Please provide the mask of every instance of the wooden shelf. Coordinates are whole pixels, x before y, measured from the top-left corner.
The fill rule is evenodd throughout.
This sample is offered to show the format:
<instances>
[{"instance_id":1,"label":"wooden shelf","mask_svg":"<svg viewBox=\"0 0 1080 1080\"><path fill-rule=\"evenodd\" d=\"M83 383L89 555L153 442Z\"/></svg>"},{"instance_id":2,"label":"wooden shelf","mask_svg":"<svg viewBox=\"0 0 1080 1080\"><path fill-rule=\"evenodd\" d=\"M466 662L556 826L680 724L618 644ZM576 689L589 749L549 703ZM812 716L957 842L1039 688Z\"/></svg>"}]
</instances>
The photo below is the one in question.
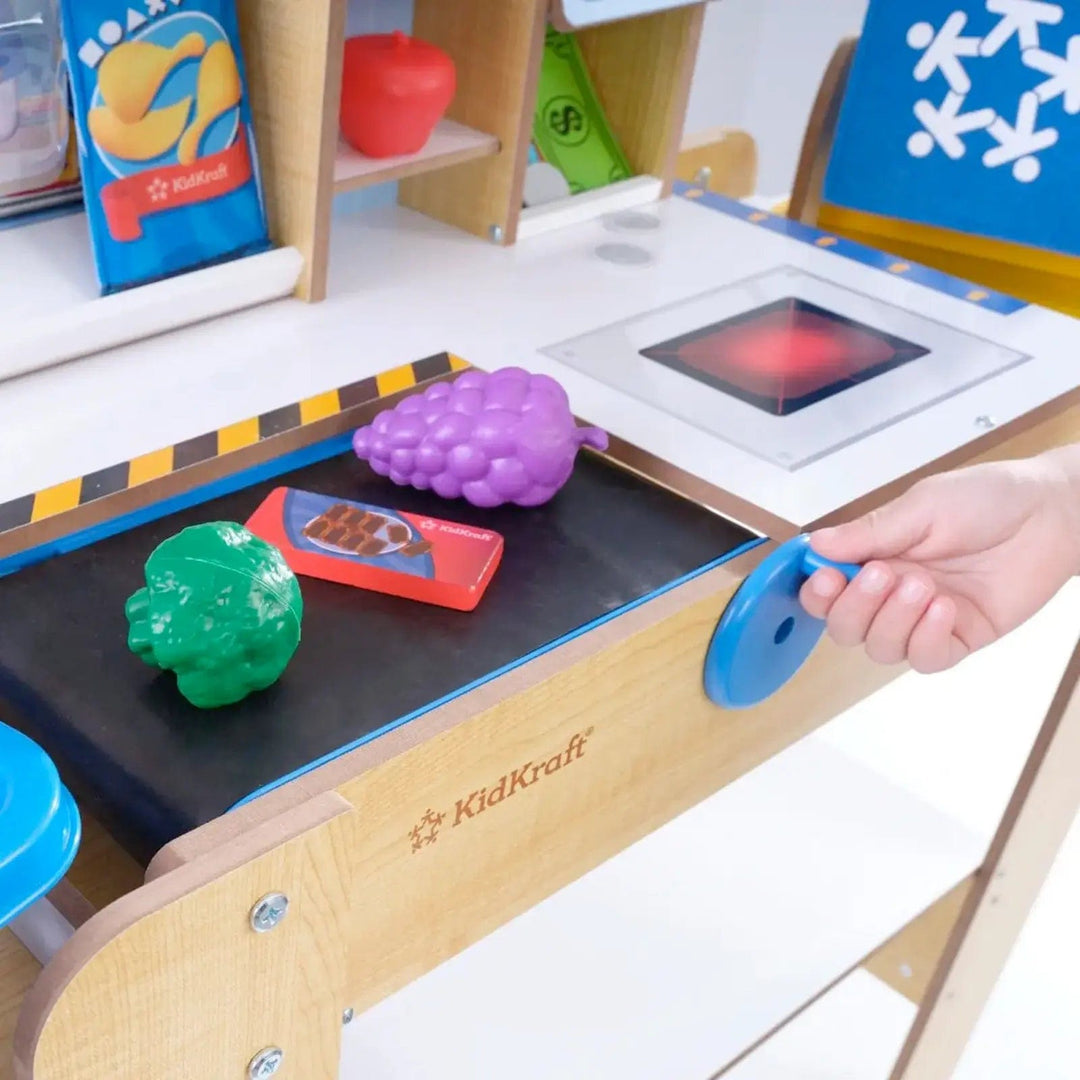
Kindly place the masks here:
<instances>
[{"instance_id":1,"label":"wooden shelf","mask_svg":"<svg viewBox=\"0 0 1080 1080\"><path fill-rule=\"evenodd\" d=\"M242 0L238 0L254 119L273 238L277 244L297 249L305 262L295 295L311 303L325 299L335 195L400 180L399 204L472 235L510 246L517 240L549 15L585 12L588 22L622 19L581 30L578 40L612 132L622 146L634 175L658 178L660 198L670 194L704 13L704 0L605 0L580 7L580 0L495 0ZM344 46L348 34L383 32L400 28L448 53L456 67L458 92L425 150L406 158L376 161L342 146L339 135ZM532 214L525 231L554 227L555 217Z\"/></svg>"},{"instance_id":2,"label":"wooden shelf","mask_svg":"<svg viewBox=\"0 0 1080 1080\"><path fill-rule=\"evenodd\" d=\"M499 149L499 141L494 135L488 135L451 120L444 120L439 124L425 147L418 154L382 159L370 158L354 150L343 141L339 140L334 169L334 191L339 194L365 187L421 174L496 154Z\"/></svg>"}]
</instances>

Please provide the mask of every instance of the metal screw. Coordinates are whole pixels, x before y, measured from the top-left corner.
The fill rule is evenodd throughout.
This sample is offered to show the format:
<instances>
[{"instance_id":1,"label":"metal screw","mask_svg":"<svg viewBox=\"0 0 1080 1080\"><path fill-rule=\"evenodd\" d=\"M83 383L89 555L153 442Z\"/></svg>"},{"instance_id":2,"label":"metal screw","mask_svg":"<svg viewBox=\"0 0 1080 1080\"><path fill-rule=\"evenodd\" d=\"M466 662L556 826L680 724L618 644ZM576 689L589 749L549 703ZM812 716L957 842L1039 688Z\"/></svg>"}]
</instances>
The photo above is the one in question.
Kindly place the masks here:
<instances>
[{"instance_id":1,"label":"metal screw","mask_svg":"<svg viewBox=\"0 0 1080 1080\"><path fill-rule=\"evenodd\" d=\"M992 417L988 415L981 415L977 417L976 416L975 425L983 430L993 430L997 425L997 421Z\"/></svg>"},{"instance_id":2,"label":"metal screw","mask_svg":"<svg viewBox=\"0 0 1080 1080\"><path fill-rule=\"evenodd\" d=\"M497 244L502 244L504 235L503 228L497 224L492 224L489 228L489 236L492 243Z\"/></svg>"},{"instance_id":3,"label":"metal screw","mask_svg":"<svg viewBox=\"0 0 1080 1080\"><path fill-rule=\"evenodd\" d=\"M262 898L253 908L250 915L250 922L252 929L259 933L264 933L274 929L285 919L289 906L289 900L283 893L273 893Z\"/></svg>"},{"instance_id":4,"label":"metal screw","mask_svg":"<svg viewBox=\"0 0 1080 1080\"><path fill-rule=\"evenodd\" d=\"M705 166L698 171L695 177L695 185L704 189L708 189L712 175L711 167Z\"/></svg>"},{"instance_id":5,"label":"metal screw","mask_svg":"<svg viewBox=\"0 0 1080 1080\"><path fill-rule=\"evenodd\" d=\"M284 1053L280 1048L272 1047L263 1050L254 1057L248 1067L248 1075L251 1080L264 1080L275 1075L283 1065Z\"/></svg>"},{"instance_id":6,"label":"metal screw","mask_svg":"<svg viewBox=\"0 0 1080 1080\"><path fill-rule=\"evenodd\" d=\"M349 1025L353 1020L355 1016L353 1007L349 1007L344 1010L342 1018L343 1025Z\"/></svg>"}]
</instances>

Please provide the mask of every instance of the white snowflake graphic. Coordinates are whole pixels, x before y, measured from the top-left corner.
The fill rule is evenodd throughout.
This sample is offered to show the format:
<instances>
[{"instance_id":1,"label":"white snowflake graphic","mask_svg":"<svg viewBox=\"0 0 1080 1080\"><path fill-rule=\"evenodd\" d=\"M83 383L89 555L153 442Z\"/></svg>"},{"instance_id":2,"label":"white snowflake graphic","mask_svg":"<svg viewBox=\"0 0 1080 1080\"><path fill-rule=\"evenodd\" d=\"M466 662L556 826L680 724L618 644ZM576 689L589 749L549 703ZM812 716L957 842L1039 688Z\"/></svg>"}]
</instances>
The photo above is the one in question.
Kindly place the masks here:
<instances>
[{"instance_id":1,"label":"white snowflake graphic","mask_svg":"<svg viewBox=\"0 0 1080 1080\"><path fill-rule=\"evenodd\" d=\"M986 8L989 13L1001 16L999 23L983 40L980 47L980 55L986 57L995 56L1014 36L1018 37L1021 50L1037 48L1039 44L1040 25L1058 25L1064 17L1064 10L1060 5L1039 0L987 0Z\"/></svg>"},{"instance_id":2,"label":"white snowflake graphic","mask_svg":"<svg viewBox=\"0 0 1080 1080\"><path fill-rule=\"evenodd\" d=\"M937 33L929 22L920 22L911 27L906 38L911 48L923 50L923 55L916 66L914 74L917 81L926 82L938 71L944 75L953 93L964 95L971 91L972 82L960 58L978 56L981 42L979 38L961 36L969 18L963 11L953 13Z\"/></svg>"},{"instance_id":3,"label":"white snowflake graphic","mask_svg":"<svg viewBox=\"0 0 1080 1080\"><path fill-rule=\"evenodd\" d=\"M1023 53L1024 65L1051 77L1034 89L1040 104L1064 96L1064 109L1068 115L1080 114L1080 35L1069 38L1066 56L1062 57L1034 48Z\"/></svg>"},{"instance_id":4,"label":"white snowflake graphic","mask_svg":"<svg viewBox=\"0 0 1080 1080\"><path fill-rule=\"evenodd\" d=\"M908 143L909 154L916 157L927 157L938 145L953 161L964 157L966 147L961 136L979 130L987 129L997 120L994 109L986 108L967 113L961 113L961 108L965 100L965 95L950 91L941 107L935 107L931 101L924 99L916 103L914 111L925 129L912 135Z\"/></svg>"},{"instance_id":5,"label":"white snowflake graphic","mask_svg":"<svg viewBox=\"0 0 1080 1080\"><path fill-rule=\"evenodd\" d=\"M1080 35L1069 38L1065 57L1043 50L1040 33L1044 26L1058 26L1065 17L1064 6L1044 0L985 0L986 12L999 18L992 30L982 38L965 34L970 18L964 11L954 11L938 30L926 20L914 23L907 32L907 45L920 53L912 74L918 83L927 83L939 72L949 86L941 105L922 97L912 109L921 127L909 136L906 149L913 158L927 158L938 149L953 161L962 159L967 152L966 136L985 130L997 145L982 154L982 165L989 170L1011 165L1013 178L1020 183L1032 183L1044 172L1039 154L1060 142L1060 130L1050 125L1040 127L1039 107L1060 98L1066 115L1080 115ZM996 56L1015 39L1021 64L1048 77L1022 92L1013 114L1001 115L993 108L965 109L978 59Z\"/></svg>"},{"instance_id":6,"label":"white snowflake graphic","mask_svg":"<svg viewBox=\"0 0 1080 1080\"><path fill-rule=\"evenodd\" d=\"M162 202L167 200L169 192L169 185L159 177L147 186L147 191L152 202L157 203Z\"/></svg>"},{"instance_id":7,"label":"white snowflake graphic","mask_svg":"<svg viewBox=\"0 0 1080 1080\"><path fill-rule=\"evenodd\" d=\"M984 153L983 162L987 168L995 168L1005 164L1013 163L1013 175L1018 181L1027 183L1036 180L1041 172L1041 164L1035 154L1056 144L1059 137L1058 131L1052 127L1037 131L1037 122L1039 101L1035 93L1031 92L1023 95L1020 101L1015 127L1002 118L996 118L989 128L989 132L999 146Z\"/></svg>"}]
</instances>

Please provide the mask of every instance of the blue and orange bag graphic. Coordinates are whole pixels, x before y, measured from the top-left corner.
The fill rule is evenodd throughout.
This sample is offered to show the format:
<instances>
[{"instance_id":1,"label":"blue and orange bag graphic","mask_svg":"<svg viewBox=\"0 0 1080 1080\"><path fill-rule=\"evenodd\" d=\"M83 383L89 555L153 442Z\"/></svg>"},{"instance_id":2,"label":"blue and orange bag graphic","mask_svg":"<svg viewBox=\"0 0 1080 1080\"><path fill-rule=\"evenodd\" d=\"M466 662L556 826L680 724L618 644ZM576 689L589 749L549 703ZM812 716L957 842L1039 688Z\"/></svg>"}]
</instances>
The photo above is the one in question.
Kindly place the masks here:
<instances>
[{"instance_id":1,"label":"blue and orange bag graphic","mask_svg":"<svg viewBox=\"0 0 1080 1080\"><path fill-rule=\"evenodd\" d=\"M62 15L72 83L86 204L100 283L106 293L264 250L270 246L234 0L64 0Z\"/></svg>"}]
</instances>

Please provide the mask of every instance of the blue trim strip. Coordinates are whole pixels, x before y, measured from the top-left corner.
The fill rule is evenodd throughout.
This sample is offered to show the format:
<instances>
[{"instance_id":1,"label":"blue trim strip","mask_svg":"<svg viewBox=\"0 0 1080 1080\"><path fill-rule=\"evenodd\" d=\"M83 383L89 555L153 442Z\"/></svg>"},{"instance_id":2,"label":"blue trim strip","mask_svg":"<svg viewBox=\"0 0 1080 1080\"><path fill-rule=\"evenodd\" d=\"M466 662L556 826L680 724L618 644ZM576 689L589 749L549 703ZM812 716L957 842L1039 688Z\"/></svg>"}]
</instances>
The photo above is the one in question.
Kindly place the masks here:
<instances>
[{"instance_id":1,"label":"blue trim strip","mask_svg":"<svg viewBox=\"0 0 1080 1080\"><path fill-rule=\"evenodd\" d=\"M906 260L857 242L781 216L756 209L740 201L706 191L695 185L680 181L674 185L674 193L696 204L811 246L817 247L854 262L911 281L940 293L954 297L1003 315L1012 315L1030 306L1027 302L960 279L938 270Z\"/></svg>"},{"instance_id":2,"label":"blue trim strip","mask_svg":"<svg viewBox=\"0 0 1080 1080\"><path fill-rule=\"evenodd\" d=\"M9 557L0 561L0 578L7 576L54 557L80 549L148 523L294 470L347 452L351 447L351 432L339 435L170 498Z\"/></svg>"},{"instance_id":3,"label":"blue trim strip","mask_svg":"<svg viewBox=\"0 0 1080 1080\"><path fill-rule=\"evenodd\" d=\"M359 748L364 746L420 717L473 691L508 673L521 667L643 605L750 551L767 541L762 537L747 542L731 552L647 595L599 618L480 678L412 712L401 717L257 790L238 802L230 810L235 810Z\"/></svg>"}]
</instances>

